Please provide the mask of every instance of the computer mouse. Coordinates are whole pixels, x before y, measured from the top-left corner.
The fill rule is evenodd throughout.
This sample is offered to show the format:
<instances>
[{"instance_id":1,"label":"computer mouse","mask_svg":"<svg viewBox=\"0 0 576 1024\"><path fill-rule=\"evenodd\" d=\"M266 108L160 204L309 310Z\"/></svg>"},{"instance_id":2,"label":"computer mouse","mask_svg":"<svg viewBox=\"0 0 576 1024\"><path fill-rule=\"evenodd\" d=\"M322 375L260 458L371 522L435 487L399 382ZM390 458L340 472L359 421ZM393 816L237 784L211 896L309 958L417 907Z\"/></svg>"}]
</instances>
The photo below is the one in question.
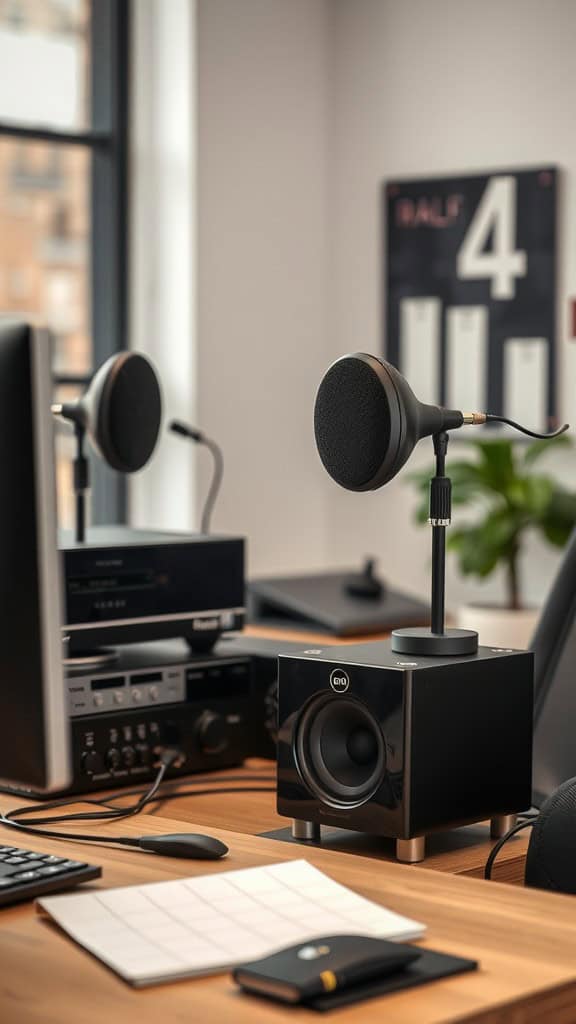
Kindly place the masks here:
<instances>
[{"instance_id":1,"label":"computer mouse","mask_svg":"<svg viewBox=\"0 0 576 1024\"><path fill-rule=\"evenodd\" d=\"M179 834L153 835L140 837L138 844L141 849L166 856L194 859L219 859L228 854L229 850L225 844L216 838L204 834L186 833Z\"/></svg>"}]
</instances>

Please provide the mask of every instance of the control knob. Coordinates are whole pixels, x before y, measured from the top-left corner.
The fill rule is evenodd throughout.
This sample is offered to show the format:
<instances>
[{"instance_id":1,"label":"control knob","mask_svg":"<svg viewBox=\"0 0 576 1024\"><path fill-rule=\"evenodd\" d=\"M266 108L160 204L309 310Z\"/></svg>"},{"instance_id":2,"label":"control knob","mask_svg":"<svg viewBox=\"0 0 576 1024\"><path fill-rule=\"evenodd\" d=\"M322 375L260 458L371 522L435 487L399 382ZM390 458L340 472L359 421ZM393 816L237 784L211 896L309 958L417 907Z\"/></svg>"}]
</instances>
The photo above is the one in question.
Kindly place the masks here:
<instances>
[{"instance_id":1,"label":"control knob","mask_svg":"<svg viewBox=\"0 0 576 1024\"><path fill-rule=\"evenodd\" d=\"M136 746L136 753L139 765L145 767L150 766L152 759L152 752L150 746L146 743L138 743Z\"/></svg>"},{"instance_id":2,"label":"control knob","mask_svg":"<svg viewBox=\"0 0 576 1024\"><path fill-rule=\"evenodd\" d=\"M225 750L228 746L229 740L225 721L220 715L215 712L206 709L201 715L198 721L196 729L196 736L201 752L207 754L217 754Z\"/></svg>"},{"instance_id":3,"label":"control knob","mask_svg":"<svg viewBox=\"0 0 576 1024\"><path fill-rule=\"evenodd\" d=\"M122 760L125 767L129 769L135 765L136 761L136 752L133 746L128 745L122 748Z\"/></svg>"},{"instance_id":4,"label":"control knob","mask_svg":"<svg viewBox=\"0 0 576 1024\"><path fill-rule=\"evenodd\" d=\"M85 752L82 756L81 762L82 772L90 777L103 771L103 763L100 755L96 750L91 750Z\"/></svg>"},{"instance_id":5,"label":"control knob","mask_svg":"<svg viewBox=\"0 0 576 1024\"><path fill-rule=\"evenodd\" d=\"M109 770L113 772L119 769L121 765L121 756L120 751L116 748L110 748L106 755L106 765Z\"/></svg>"}]
</instances>

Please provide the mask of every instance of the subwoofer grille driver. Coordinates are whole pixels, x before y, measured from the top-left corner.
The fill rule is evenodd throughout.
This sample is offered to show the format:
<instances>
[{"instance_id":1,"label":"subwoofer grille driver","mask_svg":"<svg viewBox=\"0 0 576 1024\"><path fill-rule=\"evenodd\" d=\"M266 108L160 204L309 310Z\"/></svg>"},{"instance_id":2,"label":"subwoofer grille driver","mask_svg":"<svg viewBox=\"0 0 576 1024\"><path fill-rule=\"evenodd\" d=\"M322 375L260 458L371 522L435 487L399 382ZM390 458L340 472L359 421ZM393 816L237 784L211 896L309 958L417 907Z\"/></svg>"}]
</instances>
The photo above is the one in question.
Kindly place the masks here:
<instances>
[{"instance_id":1,"label":"subwoofer grille driver","mask_svg":"<svg viewBox=\"0 0 576 1024\"><path fill-rule=\"evenodd\" d=\"M315 697L304 710L297 727L295 748L299 769L307 785L324 804L355 807L369 800L383 782L386 769L385 744L378 722L364 705L353 699L328 696Z\"/></svg>"}]
</instances>

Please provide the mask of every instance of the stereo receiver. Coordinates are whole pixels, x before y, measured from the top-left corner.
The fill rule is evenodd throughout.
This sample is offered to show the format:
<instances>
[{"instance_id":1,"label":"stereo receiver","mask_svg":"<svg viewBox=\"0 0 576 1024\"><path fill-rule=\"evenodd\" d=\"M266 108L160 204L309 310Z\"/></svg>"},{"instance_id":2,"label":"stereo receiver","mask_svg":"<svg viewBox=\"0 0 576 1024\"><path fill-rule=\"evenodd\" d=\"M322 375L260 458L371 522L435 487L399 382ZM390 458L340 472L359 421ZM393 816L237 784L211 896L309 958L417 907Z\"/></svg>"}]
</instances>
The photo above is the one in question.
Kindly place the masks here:
<instances>
[{"instance_id":1,"label":"stereo receiver","mask_svg":"<svg viewBox=\"0 0 576 1024\"><path fill-rule=\"evenodd\" d=\"M71 657L108 645L134 643L176 637L185 638L194 651L209 651L221 633L242 628L244 617L244 543L243 538L136 530L126 527L92 527L84 543L75 542L70 534L61 536L65 589L65 619L64 634L68 641L68 652Z\"/></svg>"},{"instance_id":2,"label":"stereo receiver","mask_svg":"<svg viewBox=\"0 0 576 1024\"><path fill-rule=\"evenodd\" d=\"M255 692L251 657L236 653L193 656L182 641L133 645L119 649L114 664L101 668L69 670L65 681L71 737L72 765L72 783L66 793L85 793L101 789L149 782L155 775L156 749L161 746L177 746L184 756L182 764L169 770L170 777L234 766L258 751L262 744L261 733L265 731L263 702Z\"/></svg>"}]
</instances>

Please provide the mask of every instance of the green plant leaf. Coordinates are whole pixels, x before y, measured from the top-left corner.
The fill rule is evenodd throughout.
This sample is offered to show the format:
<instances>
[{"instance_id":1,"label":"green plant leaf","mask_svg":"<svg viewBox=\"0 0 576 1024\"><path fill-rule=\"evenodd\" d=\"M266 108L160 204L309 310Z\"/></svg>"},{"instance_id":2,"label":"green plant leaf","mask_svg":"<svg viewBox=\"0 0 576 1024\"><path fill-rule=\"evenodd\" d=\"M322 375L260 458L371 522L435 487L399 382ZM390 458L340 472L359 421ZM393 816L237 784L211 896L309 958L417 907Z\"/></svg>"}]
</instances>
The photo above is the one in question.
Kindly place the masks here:
<instances>
[{"instance_id":1,"label":"green plant leaf","mask_svg":"<svg viewBox=\"0 0 576 1024\"><path fill-rule=\"evenodd\" d=\"M555 546L564 547L572 531L576 525L576 495L556 486L552 494L547 507L536 525L548 541Z\"/></svg>"},{"instance_id":2,"label":"green plant leaf","mask_svg":"<svg viewBox=\"0 0 576 1024\"><path fill-rule=\"evenodd\" d=\"M505 509L499 514L488 515L480 523L473 526L460 528L451 532L448 541L449 549L455 551L458 557L460 570L465 575L475 575L481 578L488 576L500 561L510 558L516 548L523 525Z\"/></svg>"},{"instance_id":3,"label":"green plant leaf","mask_svg":"<svg viewBox=\"0 0 576 1024\"><path fill-rule=\"evenodd\" d=\"M510 441L504 439L498 440L476 441L475 445L480 456L480 469L484 483L489 488L499 493L504 492L516 475L514 448Z\"/></svg>"},{"instance_id":4,"label":"green plant leaf","mask_svg":"<svg viewBox=\"0 0 576 1024\"><path fill-rule=\"evenodd\" d=\"M478 440L470 444L472 455L469 461L463 459L447 464L447 471L453 483L453 505L471 506L480 514L475 522L451 530L448 535L448 548L457 556L460 572L485 579L499 564L508 567L508 580L518 578L517 561L525 533L530 529L537 529L552 545L563 546L576 525L576 493L559 486L551 476L533 473L532 466L544 452L555 446L569 447L572 441L563 435L558 439L533 443L517 457L514 442L506 438ZM417 516L421 523L428 519L429 487L431 468L411 475L410 479L418 491L419 502ZM518 594L512 589L508 600L517 600Z\"/></svg>"},{"instance_id":5,"label":"green plant leaf","mask_svg":"<svg viewBox=\"0 0 576 1024\"><path fill-rule=\"evenodd\" d=\"M533 475L520 478L515 483L518 499L517 503L524 516L528 519L532 518L538 519L544 515L550 504L555 488L555 484L550 477Z\"/></svg>"}]
</instances>

